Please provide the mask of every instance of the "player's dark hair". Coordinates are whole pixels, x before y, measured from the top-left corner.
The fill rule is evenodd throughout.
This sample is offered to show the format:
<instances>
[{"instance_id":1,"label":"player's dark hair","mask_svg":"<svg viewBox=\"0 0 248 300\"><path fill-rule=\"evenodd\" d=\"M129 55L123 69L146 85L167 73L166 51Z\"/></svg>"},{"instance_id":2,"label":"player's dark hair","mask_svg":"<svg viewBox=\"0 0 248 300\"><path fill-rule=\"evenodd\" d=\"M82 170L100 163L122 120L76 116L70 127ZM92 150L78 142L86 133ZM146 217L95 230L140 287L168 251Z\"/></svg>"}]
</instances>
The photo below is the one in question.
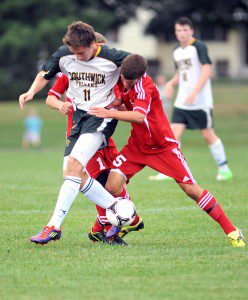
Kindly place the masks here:
<instances>
[{"instance_id":1,"label":"player's dark hair","mask_svg":"<svg viewBox=\"0 0 248 300\"><path fill-rule=\"evenodd\" d=\"M93 27L89 25L86 23L80 21L76 21L68 25L68 29L66 34L63 39L63 43L68 46L70 46L75 49L80 46L86 47L90 47L90 46L96 39Z\"/></svg>"},{"instance_id":2,"label":"player's dark hair","mask_svg":"<svg viewBox=\"0 0 248 300\"><path fill-rule=\"evenodd\" d=\"M143 76L147 69L148 63L146 59L144 57L137 54L130 54L124 59L121 65L121 73L124 77L125 79L129 80L133 80L141 78Z\"/></svg>"},{"instance_id":3,"label":"player's dark hair","mask_svg":"<svg viewBox=\"0 0 248 300\"><path fill-rule=\"evenodd\" d=\"M180 17L175 21L174 25L178 24L181 25L188 25L192 30L194 27L192 21L187 17Z\"/></svg>"}]
</instances>

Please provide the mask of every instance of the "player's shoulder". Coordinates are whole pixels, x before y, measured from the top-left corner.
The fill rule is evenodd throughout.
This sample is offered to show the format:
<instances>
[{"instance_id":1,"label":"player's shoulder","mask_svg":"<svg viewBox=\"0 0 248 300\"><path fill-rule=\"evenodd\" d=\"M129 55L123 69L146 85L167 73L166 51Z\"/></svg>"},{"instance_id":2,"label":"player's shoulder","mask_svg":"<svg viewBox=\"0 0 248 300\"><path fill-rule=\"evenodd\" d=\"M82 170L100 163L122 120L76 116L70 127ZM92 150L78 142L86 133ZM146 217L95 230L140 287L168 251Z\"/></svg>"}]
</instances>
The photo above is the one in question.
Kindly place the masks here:
<instances>
[{"instance_id":1,"label":"player's shoulder","mask_svg":"<svg viewBox=\"0 0 248 300\"><path fill-rule=\"evenodd\" d=\"M181 48L179 47L181 47L179 43L178 43L174 46L173 51L174 52L175 52Z\"/></svg>"},{"instance_id":2,"label":"player's shoulder","mask_svg":"<svg viewBox=\"0 0 248 300\"><path fill-rule=\"evenodd\" d=\"M130 54L131 53L121 50L119 50L115 48L109 48L109 47L105 45L101 45L101 47L100 51L97 56L97 57L105 59L110 61L114 63L118 67L120 66L123 60L126 56Z\"/></svg>"},{"instance_id":3,"label":"player's shoulder","mask_svg":"<svg viewBox=\"0 0 248 300\"><path fill-rule=\"evenodd\" d=\"M195 38L192 44L191 44L196 50L199 57L201 63L204 64L210 64L212 63L210 58L209 58L207 45L201 41L196 39Z\"/></svg>"},{"instance_id":4,"label":"player's shoulder","mask_svg":"<svg viewBox=\"0 0 248 300\"><path fill-rule=\"evenodd\" d=\"M156 87L151 77L146 73L141 77L141 78L134 86L134 90L136 93L137 94L145 94L146 92L150 92L153 88L157 88Z\"/></svg>"},{"instance_id":5,"label":"player's shoulder","mask_svg":"<svg viewBox=\"0 0 248 300\"><path fill-rule=\"evenodd\" d=\"M64 56L71 55L73 55L70 51L68 47L65 45L60 46L54 53L53 56L60 58Z\"/></svg>"},{"instance_id":6,"label":"player's shoulder","mask_svg":"<svg viewBox=\"0 0 248 300\"><path fill-rule=\"evenodd\" d=\"M68 83L69 81L68 77L64 74L64 73L60 72L56 74L56 80L57 82L60 81L58 82Z\"/></svg>"},{"instance_id":7,"label":"player's shoulder","mask_svg":"<svg viewBox=\"0 0 248 300\"><path fill-rule=\"evenodd\" d=\"M195 47L198 53L205 52L207 51L207 45L203 42L197 39L193 39L195 40L191 43L191 46Z\"/></svg>"}]
</instances>

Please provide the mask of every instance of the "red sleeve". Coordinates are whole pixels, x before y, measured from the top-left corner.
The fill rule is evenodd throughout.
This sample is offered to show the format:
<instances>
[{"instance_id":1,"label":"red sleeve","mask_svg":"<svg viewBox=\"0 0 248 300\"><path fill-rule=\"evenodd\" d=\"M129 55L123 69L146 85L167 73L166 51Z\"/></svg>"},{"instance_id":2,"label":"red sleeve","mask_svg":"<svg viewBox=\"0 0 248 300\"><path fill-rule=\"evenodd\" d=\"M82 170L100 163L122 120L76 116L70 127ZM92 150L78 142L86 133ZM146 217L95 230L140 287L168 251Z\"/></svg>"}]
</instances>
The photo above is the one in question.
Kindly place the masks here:
<instances>
[{"instance_id":1,"label":"red sleeve","mask_svg":"<svg viewBox=\"0 0 248 300\"><path fill-rule=\"evenodd\" d=\"M57 97L59 99L64 93L67 90L69 82L67 76L65 74L61 73L59 74L61 74L57 79L52 88L49 90L48 95L53 95Z\"/></svg>"},{"instance_id":2,"label":"red sleeve","mask_svg":"<svg viewBox=\"0 0 248 300\"><path fill-rule=\"evenodd\" d=\"M143 114L146 115L147 115L149 111L149 107L151 102L151 97L153 89L154 84L151 83L153 82L149 80L147 81L144 75L139 82L135 84L134 89L134 97L133 101L134 101L133 107L133 111L138 111Z\"/></svg>"}]
</instances>

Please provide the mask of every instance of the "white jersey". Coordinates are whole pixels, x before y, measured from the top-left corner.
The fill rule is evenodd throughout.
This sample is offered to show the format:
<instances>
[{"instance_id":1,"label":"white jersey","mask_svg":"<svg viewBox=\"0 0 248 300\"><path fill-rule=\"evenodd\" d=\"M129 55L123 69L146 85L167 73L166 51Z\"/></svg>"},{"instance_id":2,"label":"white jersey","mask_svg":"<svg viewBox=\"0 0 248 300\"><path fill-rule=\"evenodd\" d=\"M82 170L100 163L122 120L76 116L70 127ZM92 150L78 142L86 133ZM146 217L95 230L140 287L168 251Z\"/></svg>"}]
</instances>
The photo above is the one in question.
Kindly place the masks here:
<instances>
[{"instance_id":1,"label":"white jersey","mask_svg":"<svg viewBox=\"0 0 248 300\"><path fill-rule=\"evenodd\" d=\"M207 64L211 64L206 45L199 41L193 39L191 44L184 48L179 46L174 50L173 54L176 67L179 73L179 83L177 96L175 101L174 106L181 109L190 110L197 110L207 108L213 108L213 99L211 85L211 81L209 78L196 97L194 102L190 105L185 104L185 100L189 94L193 91L199 80L201 72L201 65Z\"/></svg>"},{"instance_id":2,"label":"white jersey","mask_svg":"<svg viewBox=\"0 0 248 300\"><path fill-rule=\"evenodd\" d=\"M71 99L75 106L79 109L87 111L92 107L106 107L115 99L114 88L119 78L120 74L119 68L122 61L129 53L123 51L119 51L115 49L110 49L106 46L99 46L96 56L87 62L77 60L76 56L71 53L65 45L59 48L43 67L44 72L44 77L49 80L61 71L69 78L69 85L67 91L67 97Z\"/></svg>"}]
</instances>

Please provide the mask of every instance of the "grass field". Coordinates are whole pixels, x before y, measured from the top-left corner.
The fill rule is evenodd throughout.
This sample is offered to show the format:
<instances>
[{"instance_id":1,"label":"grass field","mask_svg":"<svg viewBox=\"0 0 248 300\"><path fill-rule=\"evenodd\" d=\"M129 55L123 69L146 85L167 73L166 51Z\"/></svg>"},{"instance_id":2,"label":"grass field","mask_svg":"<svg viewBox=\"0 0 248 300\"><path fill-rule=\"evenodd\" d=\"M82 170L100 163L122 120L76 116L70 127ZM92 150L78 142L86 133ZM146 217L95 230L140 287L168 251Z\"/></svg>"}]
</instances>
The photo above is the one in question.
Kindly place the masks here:
<instances>
[{"instance_id":1,"label":"grass field","mask_svg":"<svg viewBox=\"0 0 248 300\"><path fill-rule=\"evenodd\" d=\"M90 243L87 237L87 232L94 220L96 213L93 205L79 194L63 224L63 236L59 242L49 244L43 247L34 245L29 242L29 237L38 232L51 216L62 180L61 170L63 154L65 119L56 112L48 109L41 103L31 104L39 109L44 122L42 150L22 151L20 147L25 112L20 111L16 103L2 103L0 107L0 222L1 226L0 263L0 299L138 299L248 299L248 274L247 249L236 249L231 247L219 226L204 213L178 189L174 182L149 182L147 177L155 172L147 168L132 179L128 189L137 208L145 223L145 229L137 233L132 233L124 239L129 243L129 247L114 247ZM183 151L194 175L200 184L210 190L216 197L232 220L248 235L247 201L248 197L247 176L248 167L247 152L248 143L247 136L248 127L247 118L248 109L247 102L248 89L245 85L231 84L219 84L214 88L216 101L215 126L225 145L227 154L234 176L232 181L224 183L216 182L216 167L207 148L197 132L187 133L183 140ZM125 144L129 133L129 124L120 124L115 134L119 148Z\"/></svg>"}]
</instances>

